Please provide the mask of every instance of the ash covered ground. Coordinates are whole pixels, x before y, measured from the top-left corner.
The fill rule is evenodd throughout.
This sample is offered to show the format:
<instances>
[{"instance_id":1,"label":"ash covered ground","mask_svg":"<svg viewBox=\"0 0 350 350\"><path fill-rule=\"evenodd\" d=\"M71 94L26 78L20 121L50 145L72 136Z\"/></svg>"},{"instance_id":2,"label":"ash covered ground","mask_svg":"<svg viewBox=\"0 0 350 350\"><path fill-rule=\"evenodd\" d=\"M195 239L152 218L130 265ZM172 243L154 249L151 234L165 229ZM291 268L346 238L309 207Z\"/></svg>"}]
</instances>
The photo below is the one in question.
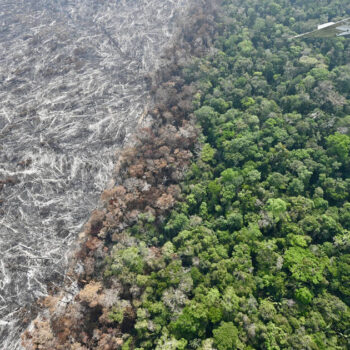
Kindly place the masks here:
<instances>
[{"instance_id":1,"label":"ash covered ground","mask_svg":"<svg viewBox=\"0 0 350 350\"><path fill-rule=\"evenodd\" d=\"M20 349L19 336L21 329L22 308L47 293L47 283L59 284L67 266L67 252L93 208L97 206L99 196L111 177L116 152L132 133L148 102L149 97L144 77L158 67L162 53L173 37L190 0L20 0L14 1L0 0L0 349Z\"/></svg>"}]
</instances>

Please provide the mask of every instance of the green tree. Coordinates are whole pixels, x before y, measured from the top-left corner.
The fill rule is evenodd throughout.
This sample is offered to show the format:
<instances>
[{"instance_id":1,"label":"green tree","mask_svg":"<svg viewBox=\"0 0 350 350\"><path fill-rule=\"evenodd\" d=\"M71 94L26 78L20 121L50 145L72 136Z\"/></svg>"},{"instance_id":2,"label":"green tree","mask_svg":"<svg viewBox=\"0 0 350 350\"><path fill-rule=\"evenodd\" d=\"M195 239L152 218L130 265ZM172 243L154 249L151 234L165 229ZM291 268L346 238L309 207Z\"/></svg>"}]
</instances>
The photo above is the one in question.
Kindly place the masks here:
<instances>
[{"instance_id":1,"label":"green tree","mask_svg":"<svg viewBox=\"0 0 350 350\"><path fill-rule=\"evenodd\" d=\"M310 250L299 247L292 247L287 250L284 255L285 265L290 271L294 279L298 281L315 284L318 284L324 281L323 273L325 268L328 263L328 257L317 258Z\"/></svg>"},{"instance_id":2,"label":"green tree","mask_svg":"<svg viewBox=\"0 0 350 350\"><path fill-rule=\"evenodd\" d=\"M280 198L270 198L267 202L267 207L266 207L269 214L278 223L281 219L286 218L287 204L285 201Z\"/></svg>"},{"instance_id":3,"label":"green tree","mask_svg":"<svg viewBox=\"0 0 350 350\"><path fill-rule=\"evenodd\" d=\"M236 349L236 345L238 337L238 331L237 329L232 322L222 322L218 328L213 330L214 342L218 350L232 350Z\"/></svg>"},{"instance_id":4,"label":"green tree","mask_svg":"<svg viewBox=\"0 0 350 350\"><path fill-rule=\"evenodd\" d=\"M308 288L304 287L301 288L296 290L295 292L295 296L297 300L306 305L311 303L310 302L312 301L313 297L313 295Z\"/></svg>"},{"instance_id":5,"label":"green tree","mask_svg":"<svg viewBox=\"0 0 350 350\"><path fill-rule=\"evenodd\" d=\"M350 147L350 137L347 135L341 134L338 132L333 135L328 136L327 139L327 143L328 149L330 154L338 156L340 160L344 162L344 161L348 159Z\"/></svg>"}]
</instances>

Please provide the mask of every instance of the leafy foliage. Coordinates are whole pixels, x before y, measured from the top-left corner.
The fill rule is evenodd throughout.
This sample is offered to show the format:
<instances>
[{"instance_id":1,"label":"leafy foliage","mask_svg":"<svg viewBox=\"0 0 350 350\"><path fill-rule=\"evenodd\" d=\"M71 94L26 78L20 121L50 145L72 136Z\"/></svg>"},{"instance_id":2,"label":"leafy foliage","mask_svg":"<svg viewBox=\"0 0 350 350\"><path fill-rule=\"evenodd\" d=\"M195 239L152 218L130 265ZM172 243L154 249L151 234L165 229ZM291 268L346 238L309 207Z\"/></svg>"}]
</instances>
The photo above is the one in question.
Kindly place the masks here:
<instances>
[{"instance_id":1,"label":"leafy foliage","mask_svg":"<svg viewBox=\"0 0 350 350\"><path fill-rule=\"evenodd\" d=\"M182 184L182 197L167 219L149 222L143 229L144 237L151 231L156 244L147 246L142 242L137 245L116 249L108 261L105 274L106 278L117 276L139 294L132 302L137 312L135 328L130 330L136 349L345 349L349 348L350 310L350 178L350 93L349 42L345 38L305 41L287 41L294 32L308 31L318 22L350 13L350 5L337 1L320 1L317 7L313 2L281 0L251 0L239 1L225 0L222 5L222 16L214 50L207 56L197 60L183 70L183 79L197 86L197 93L194 97L195 117L202 132L202 148ZM142 241L139 223L124 234Z\"/></svg>"}]
</instances>

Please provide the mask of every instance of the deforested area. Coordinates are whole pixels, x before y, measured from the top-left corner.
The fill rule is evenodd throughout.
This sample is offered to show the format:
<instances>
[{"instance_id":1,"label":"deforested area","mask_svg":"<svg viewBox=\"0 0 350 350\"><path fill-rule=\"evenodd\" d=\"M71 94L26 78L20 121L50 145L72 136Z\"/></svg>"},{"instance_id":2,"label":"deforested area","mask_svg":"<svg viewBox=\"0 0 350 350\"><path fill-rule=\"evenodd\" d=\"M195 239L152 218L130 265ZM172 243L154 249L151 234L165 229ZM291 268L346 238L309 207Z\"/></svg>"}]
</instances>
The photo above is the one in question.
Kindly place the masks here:
<instances>
[{"instance_id":1,"label":"deforested area","mask_svg":"<svg viewBox=\"0 0 350 350\"><path fill-rule=\"evenodd\" d=\"M350 16L350 4L340 1L254 0L195 1L182 19L178 34L163 53L164 65L145 79L152 100L140 118L148 122L137 128L132 142L118 155L111 180L102 193L98 208L94 210L75 244L64 285L52 288L50 296L40 299L41 308L36 319L21 336L24 349L125 350L281 350L341 350L350 348L350 37L336 32L325 37L294 37L299 34L339 24L346 34L347 22L341 22Z\"/></svg>"},{"instance_id":2,"label":"deforested area","mask_svg":"<svg viewBox=\"0 0 350 350\"><path fill-rule=\"evenodd\" d=\"M108 185L114 165L123 144L127 144L137 124L144 122L143 116L150 101L148 78L161 64L163 49L169 45L191 1L125 0L108 1L82 0L24 0L14 1L0 0L0 348L10 350L19 348L21 322L27 322L33 314L32 302L60 284L67 266L67 253L93 209L97 207L100 194Z\"/></svg>"},{"instance_id":3,"label":"deforested area","mask_svg":"<svg viewBox=\"0 0 350 350\"><path fill-rule=\"evenodd\" d=\"M37 318L23 335L23 346L27 349L115 349L133 347L134 343L128 335L135 323L135 307L129 302L133 295L138 296L138 291L129 290L129 285L122 283L111 283L104 279L105 267L115 244L125 242L130 248L129 260L138 259L137 252L138 240L130 239L124 234L140 219L145 218L151 222L153 217L160 225L179 198L181 190L178 184L183 177L189 165L195 149L199 132L192 119L194 86L188 85L182 75L183 68L190 62L192 57L201 57L210 50L215 31L215 3L202 1L200 7L194 4L181 22L180 31L176 37L176 41L165 51L163 57L166 62L157 72L149 77L149 83L152 93L153 105L143 117L150 119L147 125L137 129L134 142L121 153L114 170L113 184L101 194L101 207L94 211L79 238L64 287L55 289L52 295L41 300L42 310ZM125 295L124 304L128 314L114 326L110 318L116 304L120 300L121 294ZM150 255L157 254L157 247L149 246Z\"/></svg>"}]
</instances>

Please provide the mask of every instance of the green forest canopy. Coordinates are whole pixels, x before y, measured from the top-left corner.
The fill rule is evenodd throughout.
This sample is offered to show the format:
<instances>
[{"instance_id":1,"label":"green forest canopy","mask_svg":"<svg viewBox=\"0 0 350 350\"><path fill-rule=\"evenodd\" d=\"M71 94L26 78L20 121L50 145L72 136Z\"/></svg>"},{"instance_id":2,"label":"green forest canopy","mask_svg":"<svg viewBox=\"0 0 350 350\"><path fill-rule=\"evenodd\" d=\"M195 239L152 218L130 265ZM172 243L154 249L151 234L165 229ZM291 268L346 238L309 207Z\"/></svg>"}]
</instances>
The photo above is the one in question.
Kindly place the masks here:
<instances>
[{"instance_id":1,"label":"green forest canopy","mask_svg":"<svg viewBox=\"0 0 350 350\"><path fill-rule=\"evenodd\" d=\"M161 226L155 224L152 217L143 215L128 233L138 242L131 247L118 242L105 267L105 279L117 277L124 283L141 291L141 297L132 301L137 310L136 324L122 349L215 349L220 350L243 349L348 349L350 345L350 127L350 39L343 38L288 41L289 36L312 29L318 24L350 15L350 4L343 1L257 0L223 1L223 13L214 51L206 57L196 60L183 71L183 77L198 88L194 101L195 115L202 131L202 148L182 184L183 201L178 204ZM123 301L114 308L111 318L116 322L123 322ZM150 257L146 246L156 246L160 253Z\"/></svg>"}]
</instances>

